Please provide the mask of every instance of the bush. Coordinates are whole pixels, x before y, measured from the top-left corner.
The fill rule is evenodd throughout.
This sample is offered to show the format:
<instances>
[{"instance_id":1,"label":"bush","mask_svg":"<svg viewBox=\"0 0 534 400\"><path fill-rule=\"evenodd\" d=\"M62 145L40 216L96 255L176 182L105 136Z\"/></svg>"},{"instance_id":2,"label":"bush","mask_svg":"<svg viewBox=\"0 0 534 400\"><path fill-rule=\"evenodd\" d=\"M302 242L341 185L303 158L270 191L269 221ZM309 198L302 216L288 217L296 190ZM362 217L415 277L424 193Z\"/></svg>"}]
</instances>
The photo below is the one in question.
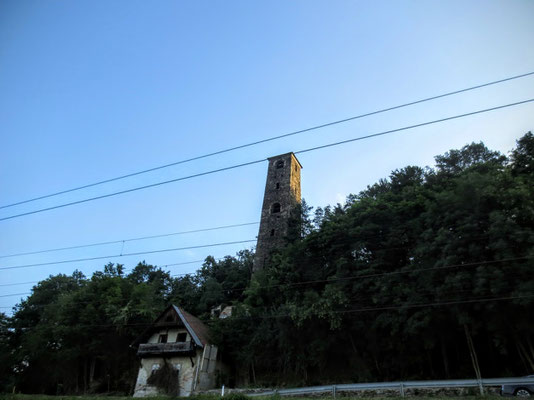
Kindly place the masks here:
<instances>
[{"instance_id":1,"label":"bush","mask_svg":"<svg viewBox=\"0 0 534 400\"><path fill-rule=\"evenodd\" d=\"M179 371L171 365L165 361L162 368L153 372L147 380L148 385L154 385L164 393L171 396L179 396Z\"/></svg>"}]
</instances>

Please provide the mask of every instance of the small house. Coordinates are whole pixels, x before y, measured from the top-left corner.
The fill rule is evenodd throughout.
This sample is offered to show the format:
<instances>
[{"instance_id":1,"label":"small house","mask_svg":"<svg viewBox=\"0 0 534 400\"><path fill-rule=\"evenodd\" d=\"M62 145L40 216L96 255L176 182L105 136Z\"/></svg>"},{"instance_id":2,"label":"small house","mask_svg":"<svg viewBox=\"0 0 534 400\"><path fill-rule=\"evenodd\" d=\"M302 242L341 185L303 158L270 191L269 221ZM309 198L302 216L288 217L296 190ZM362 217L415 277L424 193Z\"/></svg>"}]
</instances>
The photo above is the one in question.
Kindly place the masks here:
<instances>
[{"instance_id":1,"label":"small house","mask_svg":"<svg viewBox=\"0 0 534 400\"><path fill-rule=\"evenodd\" d=\"M135 388L134 397L143 397L164 394L170 394L182 396L188 396L192 393L215 388L223 368L217 347L211 344L209 337L209 329L202 321L181 308L171 304L143 333L134 343L137 347L137 354L141 362Z\"/></svg>"}]
</instances>

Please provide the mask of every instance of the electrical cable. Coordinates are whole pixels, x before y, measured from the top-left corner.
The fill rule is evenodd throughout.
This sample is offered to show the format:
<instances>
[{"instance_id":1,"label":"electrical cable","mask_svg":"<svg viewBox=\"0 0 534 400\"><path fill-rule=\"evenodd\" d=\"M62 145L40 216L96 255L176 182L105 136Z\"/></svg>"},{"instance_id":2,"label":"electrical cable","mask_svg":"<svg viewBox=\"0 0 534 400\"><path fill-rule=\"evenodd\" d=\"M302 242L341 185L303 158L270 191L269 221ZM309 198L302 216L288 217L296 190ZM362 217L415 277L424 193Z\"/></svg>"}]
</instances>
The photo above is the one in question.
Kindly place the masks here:
<instances>
[{"instance_id":1,"label":"electrical cable","mask_svg":"<svg viewBox=\"0 0 534 400\"><path fill-rule=\"evenodd\" d=\"M402 310L414 308L421 308L467 304L479 303L496 301L517 300L519 299L534 298L534 294L527 295L505 296L501 297L479 298L469 298L461 300L455 300L439 302L419 303L408 303L401 305L383 306L362 308L346 310L332 310L331 313L342 314L351 314L378 311L383 311ZM152 326L154 323L131 323L129 324L97 324L75 325L80 328L89 327L110 327L115 328L138 327L145 327ZM285 318L289 318L294 317L290 314L277 314L273 315L251 316L239 317L235 316L225 319L225 321L240 320L266 319ZM15 327L19 329L33 329L35 326L29 327ZM213 320L203 322L212 324Z\"/></svg>"},{"instance_id":2,"label":"electrical cable","mask_svg":"<svg viewBox=\"0 0 534 400\"><path fill-rule=\"evenodd\" d=\"M392 133L416 128L465 117L509 107L528 103L534 101L534 98L518 102L476 111L453 116L431 121L408 126L359 137L318 146L294 152L294 154L300 154L340 145L371 138L389 134Z\"/></svg>"},{"instance_id":3,"label":"electrical cable","mask_svg":"<svg viewBox=\"0 0 534 400\"><path fill-rule=\"evenodd\" d=\"M165 237L176 235L181 235L216 230L260 224L260 222L249 222L247 223L243 223L207 228L171 233L147 236L133 238L120 240L98 242L86 244L40 250L9 254L5 255L0 255L0 258L4 258L22 256L68 250L91 247L114 244L125 243L135 241ZM358 240L375 238L384 236L384 234L376 234L378 235L362 236L357 236ZM485 233L483 234L469 236L470 240L474 240L474 238L488 237L489 233ZM0 285L0 287L4 285Z\"/></svg>"},{"instance_id":4,"label":"electrical cable","mask_svg":"<svg viewBox=\"0 0 534 400\"><path fill-rule=\"evenodd\" d=\"M0 209L6 208L48 198L115 181L147 173L177 165L186 163L241 149L276 140L344 123L358 119L426 102L466 92L533 75L534 71L528 73L522 74L454 91L413 101L406 103L386 108L323 124L260 140L197 156L135 172L104 180L45 195L1 206Z\"/></svg>"},{"instance_id":5,"label":"electrical cable","mask_svg":"<svg viewBox=\"0 0 534 400\"><path fill-rule=\"evenodd\" d=\"M458 294L473 293L473 288L465 289L449 290L445 293L449 295L454 294ZM69 301L67 305L80 305L91 304L96 305L94 300L79 300L77 301ZM57 302L59 299L53 302L45 304L32 304L29 306L33 309L34 308L43 308L51 306L55 307L59 304ZM373 295L369 296L363 296L351 297L351 301L356 301L360 302L364 300L369 300L373 301L375 299ZM417 288L417 294L435 294L435 289L423 289ZM64 293L59 296L67 296L72 293ZM0 307L0 309L4 309L15 308L14 307ZM493 293L489 293L482 296L486 296L489 294L495 294ZM11 296L20 295L18 294L12 294ZM510 275L516 277L519 275ZM437 293L436 296L440 296ZM101 304L96 304L97 306Z\"/></svg>"},{"instance_id":6,"label":"electrical cable","mask_svg":"<svg viewBox=\"0 0 534 400\"><path fill-rule=\"evenodd\" d=\"M184 265L191 264L197 264L205 262L205 258L201 260L197 260L177 263L165 264L160 266L156 266L156 267L163 268L174 266ZM42 281L29 281L27 282L23 282L4 284L0 284L0 287L10 286L14 286L39 283ZM179 274L175 274L169 275L172 277L179 277L183 276L190 275L193 273L191 272L187 273ZM218 258L215 258L215 261L219 261L225 258L226 257L222 257ZM124 269L123 272L133 271L133 269Z\"/></svg>"},{"instance_id":7,"label":"electrical cable","mask_svg":"<svg viewBox=\"0 0 534 400\"><path fill-rule=\"evenodd\" d=\"M145 189L159 186L171 183L195 178L220 172L238 168L259 163L266 161L266 159L262 159L253 161L217 169L182 177L133 188L98 196L75 201L41 209L23 213L6 217L0 218L0 221L2 221L24 216L52 210L65 207L92 201L115 196Z\"/></svg>"},{"instance_id":8,"label":"electrical cable","mask_svg":"<svg viewBox=\"0 0 534 400\"><path fill-rule=\"evenodd\" d=\"M119 240L98 242L94 243L64 247L33 251L18 253L4 255L0 255L0 258L4 258L20 256L39 254L60 251L92 247L136 241L165 237L189 234L217 230L260 224L258 222L250 222L244 223L214 227L178 232L147 236Z\"/></svg>"},{"instance_id":9,"label":"electrical cable","mask_svg":"<svg viewBox=\"0 0 534 400\"><path fill-rule=\"evenodd\" d=\"M99 256L83 259L67 260L53 261L45 263L38 263L34 264L11 267L0 267L0 270L7 269L31 267L49 265L59 264L71 262L86 261L91 261L100 259L137 255L136 253L127 253L123 254L122 251L120 254L113 256ZM378 252L383 251L401 249L403 249L407 246L392 246L388 247L382 247L372 250ZM350 244L356 242L352 239L348 239L342 240L337 239L336 244L346 243ZM367 237L358 237L358 241L359 240L376 237L380 237L382 235L374 235ZM471 238L485 237L489 234L483 234L474 236ZM254 239L250 239L249 242L257 241ZM150 254L150 252L145 252L141 254ZM159 253L159 250L154 251ZM471 240L476 241L475 238ZM195 263L193 262L186 262L189 263ZM165 264L160 267L166 266ZM176 264L179 265L180 263Z\"/></svg>"},{"instance_id":10,"label":"electrical cable","mask_svg":"<svg viewBox=\"0 0 534 400\"><path fill-rule=\"evenodd\" d=\"M342 281L357 279L364 279L404 274L408 274L418 272L423 272L448 269L463 267L470 267L489 264L523 260L534 258L534 256L528 256L524 257L520 257L496 260L483 261L459 264L455 264L442 266L398 271L394 271L382 273L377 273L345 277L314 280L295 282L290 282L281 284L265 285L258 287L264 289L283 287L287 287L311 284L320 283L332 283ZM228 291L242 291L248 289L248 287L240 288L225 289Z\"/></svg>"},{"instance_id":11,"label":"electrical cable","mask_svg":"<svg viewBox=\"0 0 534 400\"><path fill-rule=\"evenodd\" d=\"M176 182L195 178L221 172L252 165L267 161L265 158L248 162L186 176L137 187L71 202L66 203L0 218L0 221L3 221L65 207L102 199L133 192L163 185ZM417 124L350 139L331 143L294 152L294 154L300 154L326 148L345 144L388 134L452 120L465 117L511 107L533 102L534 98L530 99L466 113Z\"/></svg>"},{"instance_id":12,"label":"electrical cable","mask_svg":"<svg viewBox=\"0 0 534 400\"><path fill-rule=\"evenodd\" d=\"M525 260L534 258L534 256L527 256L523 257L517 257L498 260L488 260L458 264L451 264L443 266L424 268L411 269L407 270L368 274L360 275L356 275L345 277L303 281L269 285L264 285L258 287L262 289L268 289L282 287L288 287L322 283L332 283L357 279L365 279L406 274L458 268L472 267L476 266L515 261ZM224 289L225 292L244 291L250 287L242 287L240 288L236 288ZM27 292L25 293L19 293L1 296L0 297L5 297L31 294L31 292ZM190 274L182 274L186 276ZM194 262L186 262L188 263L195 263Z\"/></svg>"},{"instance_id":13,"label":"electrical cable","mask_svg":"<svg viewBox=\"0 0 534 400\"><path fill-rule=\"evenodd\" d=\"M256 239L252 239L250 240L245 240L210 244L175 248L160 249L156 250L137 252L103 256L67 260L63 260L51 262L30 264L14 266L0 267L0 270L4 270L24 268L69 263L85 261L101 260L102 259L115 258L140 255L151 254L167 252L178 251L193 249L213 247L227 245L240 244L245 243L256 242Z\"/></svg>"}]
</instances>

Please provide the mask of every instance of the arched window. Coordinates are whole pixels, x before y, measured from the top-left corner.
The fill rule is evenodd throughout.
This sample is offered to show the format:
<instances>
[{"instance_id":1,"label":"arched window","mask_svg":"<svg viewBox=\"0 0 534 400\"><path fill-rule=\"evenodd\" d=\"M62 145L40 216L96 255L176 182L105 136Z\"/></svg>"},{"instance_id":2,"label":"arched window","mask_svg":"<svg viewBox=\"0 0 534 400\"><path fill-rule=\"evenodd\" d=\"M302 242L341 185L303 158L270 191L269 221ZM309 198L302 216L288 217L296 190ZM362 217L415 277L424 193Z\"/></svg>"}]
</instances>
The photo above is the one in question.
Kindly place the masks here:
<instances>
[{"instance_id":1,"label":"arched window","mask_svg":"<svg viewBox=\"0 0 534 400\"><path fill-rule=\"evenodd\" d=\"M275 165L276 169L280 169L284 167L284 161L282 160L280 160L276 162Z\"/></svg>"},{"instance_id":2,"label":"arched window","mask_svg":"<svg viewBox=\"0 0 534 400\"><path fill-rule=\"evenodd\" d=\"M280 203L274 203L271 207L271 212L272 214L277 213L279 213L281 209Z\"/></svg>"}]
</instances>

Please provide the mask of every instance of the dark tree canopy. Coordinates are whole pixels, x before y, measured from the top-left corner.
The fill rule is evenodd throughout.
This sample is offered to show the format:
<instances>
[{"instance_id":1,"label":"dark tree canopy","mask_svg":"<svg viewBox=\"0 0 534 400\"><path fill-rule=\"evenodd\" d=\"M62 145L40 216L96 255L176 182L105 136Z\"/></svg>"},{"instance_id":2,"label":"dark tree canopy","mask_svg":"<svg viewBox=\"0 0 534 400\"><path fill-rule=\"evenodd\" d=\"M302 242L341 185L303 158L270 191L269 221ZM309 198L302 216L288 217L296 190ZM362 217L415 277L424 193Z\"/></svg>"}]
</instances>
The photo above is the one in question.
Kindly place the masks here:
<instances>
[{"instance_id":1,"label":"dark tree canopy","mask_svg":"<svg viewBox=\"0 0 534 400\"><path fill-rule=\"evenodd\" d=\"M36 284L30 296L15 307L13 316L0 315L0 383L6 392L15 385L22 392L51 394L113 392L131 393L138 368L135 352L128 345L171 302L207 321L226 361L232 366L230 381L262 385L290 385L414 379L516 376L534 373L534 184L534 137L530 132L522 137L508 158L476 142L436 157L436 168L405 167L356 194L349 195L345 203L313 209L304 202L293 216L285 247L273 254L269 267L251 276L253 253L248 250L217 260L210 256L195 274L176 277L156 266L141 262L128 275L121 264L108 264L88 278L76 271L71 275L57 274ZM234 315L230 319L211 319L210 309L222 305L233 305Z\"/></svg>"}]
</instances>

